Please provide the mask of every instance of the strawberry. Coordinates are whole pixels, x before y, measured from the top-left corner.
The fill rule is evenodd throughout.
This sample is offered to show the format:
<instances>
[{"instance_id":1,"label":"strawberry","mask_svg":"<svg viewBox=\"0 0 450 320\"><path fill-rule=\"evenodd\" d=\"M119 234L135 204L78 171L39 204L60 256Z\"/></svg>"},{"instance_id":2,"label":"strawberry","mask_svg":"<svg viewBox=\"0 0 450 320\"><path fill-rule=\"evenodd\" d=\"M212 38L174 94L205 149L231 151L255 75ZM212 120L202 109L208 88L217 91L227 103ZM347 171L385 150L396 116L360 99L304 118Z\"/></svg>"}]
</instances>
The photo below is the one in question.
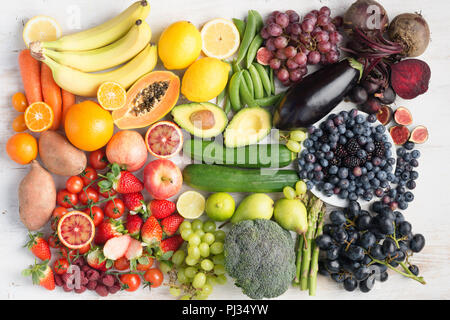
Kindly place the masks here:
<instances>
[{"instance_id":1,"label":"strawberry","mask_svg":"<svg viewBox=\"0 0 450 320\"><path fill-rule=\"evenodd\" d=\"M175 213L165 218L161 221L161 225L164 233L169 236L170 236L174 235L177 231L180 225L184 220L184 218L177 213Z\"/></svg>"},{"instance_id":2,"label":"strawberry","mask_svg":"<svg viewBox=\"0 0 450 320\"><path fill-rule=\"evenodd\" d=\"M147 210L144 200L144 198L141 192L137 192L135 193L131 193L123 194L122 199L126 207L130 212L137 213L145 213Z\"/></svg>"},{"instance_id":3,"label":"strawberry","mask_svg":"<svg viewBox=\"0 0 450 320\"><path fill-rule=\"evenodd\" d=\"M160 225L154 216L150 216L146 221L143 226L141 230L141 237L144 242L151 245L155 244L159 244L161 242L163 233L162 229Z\"/></svg>"},{"instance_id":4,"label":"strawberry","mask_svg":"<svg viewBox=\"0 0 450 320\"><path fill-rule=\"evenodd\" d=\"M165 239L160 243L160 249L165 253L170 251L174 252L178 250L183 243L184 241L180 235L175 235L175 236Z\"/></svg>"},{"instance_id":5,"label":"strawberry","mask_svg":"<svg viewBox=\"0 0 450 320\"><path fill-rule=\"evenodd\" d=\"M114 237L116 237L121 236L123 231L124 231L124 227L122 223L120 221L112 219L106 219L98 226L95 237L94 242L99 245L106 243L106 241Z\"/></svg>"},{"instance_id":6,"label":"strawberry","mask_svg":"<svg viewBox=\"0 0 450 320\"><path fill-rule=\"evenodd\" d=\"M169 216L174 213L176 209L176 205L172 202L167 200L152 200L149 204L148 209L149 207L150 213L150 214L154 216L157 220L163 219Z\"/></svg>"},{"instance_id":7,"label":"strawberry","mask_svg":"<svg viewBox=\"0 0 450 320\"><path fill-rule=\"evenodd\" d=\"M86 257L86 260L89 266L100 271L105 271L107 270L106 265L107 260L104 255L102 250L98 247L95 247L91 250L90 250Z\"/></svg>"},{"instance_id":8,"label":"strawberry","mask_svg":"<svg viewBox=\"0 0 450 320\"><path fill-rule=\"evenodd\" d=\"M121 171L119 164L112 164L111 171L106 174L106 179L99 182L98 184L101 194L105 192L112 189L119 193L123 194L132 193L136 193L141 192L144 188L143 183L136 177L128 171Z\"/></svg>"},{"instance_id":9,"label":"strawberry","mask_svg":"<svg viewBox=\"0 0 450 320\"><path fill-rule=\"evenodd\" d=\"M45 263L39 264L31 265L29 269L24 270L22 273L25 276L31 276L32 278L33 284L40 285L48 290L55 290L55 281L54 274L52 270L49 266L47 261L43 262Z\"/></svg>"},{"instance_id":10,"label":"strawberry","mask_svg":"<svg viewBox=\"0 0 450 320\"><path fill-rule=\"evenodd\" d=\"M29 248L34 255L38 258L44 261L46 260L50 260L51 258L51 253L50 248L48 242L44 239L42 234L40 233L33 234L29 233L29 237L30 239L25 246L25 247Z\"/></svg>"},{"instance_id":11,"label":"strawberry","mask_svg":"<svg viewBox=\"0 0 450 320\"><path fill-rule=\"evenodd\" d=\"M138 215L134 215L128 214L126 224L126 228L129 234L134 238L138 238L140 234L141 230L142 227L144 223L142 218Z\"/></svg>"}]
</instances>

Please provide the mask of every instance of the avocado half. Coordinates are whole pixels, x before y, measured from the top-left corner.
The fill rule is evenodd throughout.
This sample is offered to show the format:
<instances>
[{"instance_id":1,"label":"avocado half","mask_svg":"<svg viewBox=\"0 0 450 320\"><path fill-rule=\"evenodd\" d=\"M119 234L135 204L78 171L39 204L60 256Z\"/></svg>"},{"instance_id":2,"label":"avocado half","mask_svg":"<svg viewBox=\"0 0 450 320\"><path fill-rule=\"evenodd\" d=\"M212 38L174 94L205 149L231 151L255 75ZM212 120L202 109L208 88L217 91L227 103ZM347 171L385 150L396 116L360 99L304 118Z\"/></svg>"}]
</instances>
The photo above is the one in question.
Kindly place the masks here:
<instances>
[{"instance_id":1,"label":"avocado half","mask_svg":"<svg viewBox=\"0 0 450 320\"><path fill-rule=\"evenodd\" d=\"M175 121L179 126L193 135L202 138L209 138L217 136L224 131L228 123L228 119L223 109L214 104L206 102L207 103L195 103L180 105L173 108L171 113Z\"/></svg>"},{"instance_id":2,"label":"avocado half","mask_svg":"<svg viewBox=\"0 0 450 320\"><path fill-rule=\"evenodd\" d=\"M269 134L272 127L272 116L268 111L260 107L249 107L243 109L236 114L226 129L224 134L225 146L231 148L240 147L258 143Z\"/></svg>"}]
</instances>

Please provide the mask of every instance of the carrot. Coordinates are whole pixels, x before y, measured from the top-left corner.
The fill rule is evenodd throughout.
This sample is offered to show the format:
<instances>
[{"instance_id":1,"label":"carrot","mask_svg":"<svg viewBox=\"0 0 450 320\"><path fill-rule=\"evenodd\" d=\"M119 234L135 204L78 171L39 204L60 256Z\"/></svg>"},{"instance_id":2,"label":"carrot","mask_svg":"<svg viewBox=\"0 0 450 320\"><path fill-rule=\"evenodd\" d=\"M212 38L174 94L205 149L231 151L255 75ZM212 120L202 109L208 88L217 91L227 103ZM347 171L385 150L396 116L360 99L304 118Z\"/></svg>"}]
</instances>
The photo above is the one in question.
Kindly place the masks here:
<instances>
[{"instance_id":1,"label":"carrot","mask_svg":"<svg viewBox=\"0 0 450 320\"><path fill-rule=\"evenodd\" d=\"M54 81L51 69L43 62L41 65L41 83L44 102L48 104L52 108L54 115L54 120L53 124L49 130L57 130L60 126L62 115L62 101L61 90L59 86Z\"/></svg>"},{"instance_id":2,"label":"carrot","mask_svg":"<svg viewBox=\"0 0 450 320\"><path fill-rule=\"evenodd\" d=\"M76 102L76 96L71 93L63 89L61 89L62 93L63 115L62 118L61 126L64 127L64 123L65 121L66 115L70 107L74 105Z\"/></svg>"},{"instance_id":3,"label":"carrot","mask_svg":"<svg viewBox=\"0 0 450 320\"><path fill-rule=\"evenodd\" d=\"M29 50L26 49L20 52L18 60L23 84L28 102L30 104L43 101L42 95L40 71L40 62L32 57Z\"/></svg>"}]
</instances>

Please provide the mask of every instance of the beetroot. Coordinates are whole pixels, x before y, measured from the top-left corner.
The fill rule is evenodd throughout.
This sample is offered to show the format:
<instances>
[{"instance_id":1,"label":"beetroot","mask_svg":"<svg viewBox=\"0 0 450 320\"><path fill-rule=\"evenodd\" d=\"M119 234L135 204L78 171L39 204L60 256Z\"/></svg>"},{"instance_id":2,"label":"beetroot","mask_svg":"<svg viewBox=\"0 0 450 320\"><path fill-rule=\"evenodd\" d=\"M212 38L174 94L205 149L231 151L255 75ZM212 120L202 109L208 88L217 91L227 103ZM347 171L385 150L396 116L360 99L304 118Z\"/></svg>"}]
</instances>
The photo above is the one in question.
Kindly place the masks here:
<instances>
[{"instance_id":1,"label":"beetroot","mask_svg":"<svg viewBox=\"0 0 450 320\"><path fill-rule=\"evenodd\" d=\"M405 126L411 125L413 123L413 119L412 116L410 112L407 108L403 107L399 107L395 112L394 115L394 119L397 124Z\"/></svg>"},{"instance_id":2,"label":"beetroot","mask_svg":"<svg viewBox=\"0 0 450 320\"><path fill-rule=\"evenodd\" d=\"M376 1L372 0L358 0L352 4L346 12L343 18L344 27L347 33L351 34L356 28L366 32L370 32L376 30L384 31L387 28L389 21L386 11L382 5ZM373 10L376 8L377 6L377 11Z\"/></svg>"},{"instance_id":3,"label":"beetroot","mask_svg":"<svg viewBox=\"0 0 450 320\"><path fill-rule=\"evenodd\" d=\"M389 36L391 40L401 44L403 48L402 55L409 57L417 57L424 53L430 41L430 29L425 19L420 14L414 13L404 13L395 17L391 23L388 30Z\"/></svg>"},{"instance_id":4,"label":"beetroot","mask_svg":"<svg viewBox=\"0 0 450 320\"><path fill-rule=\"evenodd\" d=\"M385 105L381 107L377 114L377 118L379 122L383 125L386 125L391 122L391 121L393 117L393 111L391 107Z\"/></svg>"},{"instance_id":5,"label":"beetroot","mask_svg":"<svg viewBox=\"0 0 450 320\"><path fill-rule=\"evenodd\" d=\"M410 135L410 133L407 127L399 125L391 128L390 129L390 133L394 143L397 145L402 145L407 142Z\"/></svg>"},{"instance_id":6,"label":"beetroot","mask_svg":"<svg viewBox=\"0 0 450 320\"><path fill-rule=\"evenodd\" d=\"M257 54L256 58L258 63L262 65L269 65L270 61L274 58L274 54L266 48L265 47L261 47L257 52Z\"/></svg>"},{"instance_id":7,"label":"beetroot","mask_svg":"<svg viewBox=\"0 0 450 320\"><path fill-rule=\"evenodd\" d=\"M407 59L391 65L391 82L394 90L402 99L412 99L428 91L429 82L431 77L431 71L427 63L418 59Z\"/></svg>"},{"instance_id":8,"label":"beetroot","mask_svg":"<svg viewBox=\"0 0 450 320\"><path fill-rule=\"evenodd\" d=\"M426 142L428 139L428 131L426 127L424 126L418 126L411 132L411 136L409 140L417 144L420 144Z\"/></svg>"}]
</instances>

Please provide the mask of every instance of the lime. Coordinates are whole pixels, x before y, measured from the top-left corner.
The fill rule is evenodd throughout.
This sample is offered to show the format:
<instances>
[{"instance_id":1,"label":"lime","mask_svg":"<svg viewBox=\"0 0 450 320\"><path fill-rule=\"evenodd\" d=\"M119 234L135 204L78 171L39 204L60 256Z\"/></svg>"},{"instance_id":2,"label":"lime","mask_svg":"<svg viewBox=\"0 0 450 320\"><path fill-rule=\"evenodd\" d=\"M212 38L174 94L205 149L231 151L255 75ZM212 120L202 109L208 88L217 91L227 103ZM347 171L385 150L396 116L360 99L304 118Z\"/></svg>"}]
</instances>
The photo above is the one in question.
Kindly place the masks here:
<instances>
[{"instance_id":1,"label":"lime","mask_svg":"<svg viewBox=\"0 0 450 320\"><path fill-rule=\"evenodd\" d=\"M178 199L176 206L179 214L184 218L189 219L195 219L201 216L205 210L205 199L200 193L193 191L187 191L181 195Z\"/></svg>"},{"instance_id":2,"label":"lime","mask_svg":"<svg viewBox=\"0 0 450 320\"><path fill-rule=\"evenodd\" d=\"M227 193L220 192L222 193L216 193L212 195L207 199L206 204L206 212L209 218L215 221L223 221L227 220L231 218L235 210L235 202L232 196Z\"/></svg>"}]
</instances>

